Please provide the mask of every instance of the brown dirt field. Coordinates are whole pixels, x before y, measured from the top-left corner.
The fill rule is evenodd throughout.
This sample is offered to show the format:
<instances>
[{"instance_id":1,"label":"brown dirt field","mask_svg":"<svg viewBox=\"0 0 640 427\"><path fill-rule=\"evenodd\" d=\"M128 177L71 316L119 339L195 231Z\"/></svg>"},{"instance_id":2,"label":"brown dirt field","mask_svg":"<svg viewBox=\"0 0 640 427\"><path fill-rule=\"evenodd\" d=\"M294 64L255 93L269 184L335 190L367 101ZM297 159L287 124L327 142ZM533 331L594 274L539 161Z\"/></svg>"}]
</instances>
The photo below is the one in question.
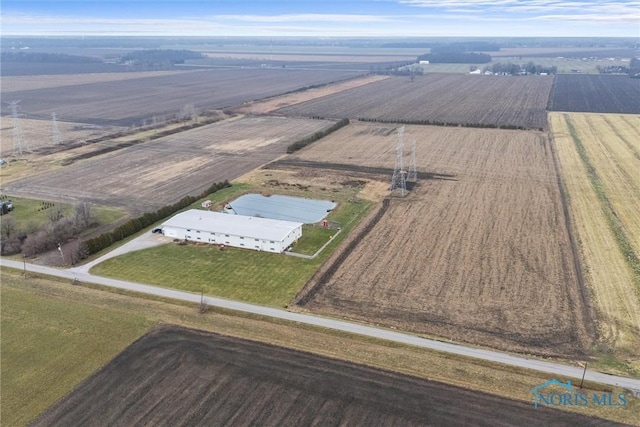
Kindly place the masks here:
<instances>
[{"instance_id":1,"label":"brown dirt field","mask_svg":"<svg viewBox=\"0 0 640 427\"><path fill-rule=\"evenodd\" d=\"M285 95L262 101L252 102L242 106L235 111L244 114L264 114L269 113L277 109L333 94L345 90L375 82L388 78L388 76L367 76L343 82L329 85L319 88L310 89L305 91Z\"/></svg>"},{"instance_id":2,"label":"brown dirt field","mask_svg":"<svg viewBox=\"0 0 640 427\"><path fill-rule=\"evenodd\" d=\"M199 111L232 107L249 101L278 95L310 86L331 83L362 75L363 71L333 70L253 69L234 69L201 70L157 76L133 78L125 80L111 81L11 92L11 99L21 100L20 108L27 118L48 119L52 111L69 121L102 125L127 126L140 125L151 120L153 116L175 116L187 104L192 104Z\"/></svg>"},{"instance_id":3,"label":"brown dirt field","mask_svg":"<svg viewBox=\"0 0 640 427\"><path fill-rule=\"evenodd\" d=\"M173 202L188 194L196 194L215 182L233 179L284 154L287 146L293 142L330 125L329 121L273 117L254 117L256 118L231 119L154 140L59 168L51 172L13 182L3 188L3 192L10 195L58 200L86 200L103 205L124 207L132 213L149 211Z\"/></svg>"},{"instance_id":4,"label":"brown dirt field","mask_svg":"<svg viewBox=\"0 0 640 427\"><path fill-rule=\"evenodd\" d=\"M612 425L606 421L544 407L535 410L532 405L417 378L259 343L176 327L165 326L156 329L135 342L108 365L78 386L75 390L39 417L32 425L257 425L265 426L302 425L443 425L453 422L459 424L523 425L530 424L576 425Z\"/></svg>"},{"instance_id":5,"label":"brown dirt field","mask_svg":"<svg viewBox=\"0 0 640 427\"><path fill-rule=\"evenodd\" d=\"M435 74L418 75L413 82L407 77L393 77L371 84L347 90L318 99L279 109L277 113L289 116L322 117L329 118L359 118L389 122L426 121L443 123L522 126L526 128L537 129L547 127L546 108L554 78L550 76L475 76L456 74Z\"/></svg>"},{"instance_id":6,"label":"brown dirt field","mask_svg":"<svg viewBox=\"0 0 640 427\"><path fill-rule=\"evenodd\" d=\"M3 95L15 92L50 88L71 86L96 83L121 81L149 77L155 77L186 73L191 71L151 71L147 72L133 72L76 74L50 75L24 76L2 76L1 90Z\"/></svg>"},{"instance_id":7,"label":"brown dirt field","mask_svg":"<svg viewBox=\"0 0 640 427\"><path fill-rule=\"evenodd\" d=\"M306 309L497 348L544 355L561 355L573 357L588 350L594 337L590 311L576 269L550 144L544 133L536 132L405 126L405 142L415 137L417 144L416 162L418 171L455 175L454 179L422 180L406 198L394 198L380 220L350 253L336 253L307 285L298 298ZM396 138L393 126L354 124L341 130L301 151L299 156L308 160L342 160L356 165L393 167ZM323 278L323 273L338 256L344 258L334 275Z\"/></svg>"}]
</instances>

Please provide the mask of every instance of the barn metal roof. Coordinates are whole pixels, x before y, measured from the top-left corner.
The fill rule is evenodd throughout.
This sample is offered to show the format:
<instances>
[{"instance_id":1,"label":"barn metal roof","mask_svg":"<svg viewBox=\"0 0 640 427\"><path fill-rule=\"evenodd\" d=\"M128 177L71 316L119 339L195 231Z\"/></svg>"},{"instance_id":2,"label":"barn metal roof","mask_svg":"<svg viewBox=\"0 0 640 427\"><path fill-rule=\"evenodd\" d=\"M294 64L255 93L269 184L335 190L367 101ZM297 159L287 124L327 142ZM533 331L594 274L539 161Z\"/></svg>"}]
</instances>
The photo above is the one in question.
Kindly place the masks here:
<instances>
[{"instance_id":1,"label":"barn metal roof","mask_svg":"<svg viewBox=\"0 0 640 427\"><path fill-rule=\"evenodd\" d=\"M162 224L164 226L196 230L203 232L216 233L273 241L282 241L289 233L302 225L302 223L247 216L230 214L193 209L177 214Z\"/></svg>"}]
</instances>

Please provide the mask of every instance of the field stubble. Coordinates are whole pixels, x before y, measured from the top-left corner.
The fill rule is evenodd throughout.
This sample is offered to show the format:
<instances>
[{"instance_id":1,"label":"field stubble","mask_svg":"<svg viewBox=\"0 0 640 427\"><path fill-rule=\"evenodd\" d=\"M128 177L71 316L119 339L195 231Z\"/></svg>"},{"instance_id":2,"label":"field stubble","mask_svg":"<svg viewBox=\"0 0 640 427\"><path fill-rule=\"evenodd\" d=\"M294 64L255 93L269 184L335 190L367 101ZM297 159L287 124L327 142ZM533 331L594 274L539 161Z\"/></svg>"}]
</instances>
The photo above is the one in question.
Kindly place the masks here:
<instances>
[{"instance_id":1,"label":"field stubble","mask_svg":"<svg viewBox=\"0 0 640 427\"><path fill-rule=\"evenodd\" d=\"M613 352L635 366L636 371L640 373L640 362L637 351L640 340L640 279L634 272L620 248L618 239L625 238L636 255L640 252L640 227L638 216L640 200L639 160L632 151L637 150L640 137L639 128L631 126L637 116L551 113L550 117L554 140L557 147L565 184L568 191L572 225L580 242L580 249L587 282L594 298L594 304L598 314L599 344L606 352ZM574 137L580 141L585 155L593 167L598 179L595 187L575 144ZM611 228L612 220L623 233L617 236ZM602 195L608 199L604 206Z\"/></svg>"}]
</instances>

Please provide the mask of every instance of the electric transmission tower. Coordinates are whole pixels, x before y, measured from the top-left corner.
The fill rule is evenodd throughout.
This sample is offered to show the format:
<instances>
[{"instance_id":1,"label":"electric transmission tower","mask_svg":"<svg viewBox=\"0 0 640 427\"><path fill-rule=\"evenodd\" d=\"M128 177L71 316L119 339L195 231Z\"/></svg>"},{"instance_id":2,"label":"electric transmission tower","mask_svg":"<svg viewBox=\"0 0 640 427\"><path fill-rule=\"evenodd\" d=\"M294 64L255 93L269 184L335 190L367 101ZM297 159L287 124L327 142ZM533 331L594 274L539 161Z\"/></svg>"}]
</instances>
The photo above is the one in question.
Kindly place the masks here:
<instances>
[{"instance_id":1,"label":"electric transmission tower","mask_svg":"<svg viewBox=\"0 0 640 427\"><path fill-rule=\"evenodd\" d=\"M22 115L18 113L18 105L20 100L12 101L8 103L10 105L13 122L13 143L14 141L13 151L14 155L17 154L22 155L24 151L28 150L24 137L19 119L19 117Z\"/></svg>"},{"instance_id":2,"label":"electric transmission tower","mask_svg":"<svg viewBox=\"0 0 640 427\"><path fill-rule=\"evenodd\" d=\"M406 180L412 182L417 182L416 158L416 142L417 141L413 140L409 166Z\"/></svg>"},{"instance_id":3,"label":"electric transmission tower","mask_svg":"<svg viewBox=\"0 0 640 427\"><path fill-rule=\"evenodd\" d=\"M393 174L391 186L390 191L393 195L394 192L399 192L401 196L405 196L407 192L406 185L406 171L403 170L403 141L404 125L398 131L397 145L396 150L396 162Z\"/></svg>"},{"instance_id":4,"label":"electric transmission tower","mask_svg":"<svg viewBox=\"0 0 640 427\"><path fill-rule=\"evenodd\" d=\"M58 127L57 119L56 114L54 111L52 114L52 137L53 145L61 145L62 143L62 137Z\"/></svg>"}]
</instances>

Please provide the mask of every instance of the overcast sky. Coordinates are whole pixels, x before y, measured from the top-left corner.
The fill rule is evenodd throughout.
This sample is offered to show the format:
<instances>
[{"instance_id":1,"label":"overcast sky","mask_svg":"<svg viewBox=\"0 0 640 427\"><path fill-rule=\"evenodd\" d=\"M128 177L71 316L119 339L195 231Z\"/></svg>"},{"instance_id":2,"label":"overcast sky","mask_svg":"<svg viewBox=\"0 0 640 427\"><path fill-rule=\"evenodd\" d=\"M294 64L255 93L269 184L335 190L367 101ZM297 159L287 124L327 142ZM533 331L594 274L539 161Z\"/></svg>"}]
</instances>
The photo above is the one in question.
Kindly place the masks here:
<instances>
[{"instance_id":1,"label":"overcast sky","mask_svg":"<svg viewBox=\"0 0 640 427\"><path fill-rule=\"evenodd\" d=\"M392 36L404 37L427 36L537 36L640 37L640 1L618 0L591 1L515 0L277 0L130 0L126 1L84 0L2 0L1 26L3 35L137 35L206 36Z\"/></svg>"}]
</instances>

